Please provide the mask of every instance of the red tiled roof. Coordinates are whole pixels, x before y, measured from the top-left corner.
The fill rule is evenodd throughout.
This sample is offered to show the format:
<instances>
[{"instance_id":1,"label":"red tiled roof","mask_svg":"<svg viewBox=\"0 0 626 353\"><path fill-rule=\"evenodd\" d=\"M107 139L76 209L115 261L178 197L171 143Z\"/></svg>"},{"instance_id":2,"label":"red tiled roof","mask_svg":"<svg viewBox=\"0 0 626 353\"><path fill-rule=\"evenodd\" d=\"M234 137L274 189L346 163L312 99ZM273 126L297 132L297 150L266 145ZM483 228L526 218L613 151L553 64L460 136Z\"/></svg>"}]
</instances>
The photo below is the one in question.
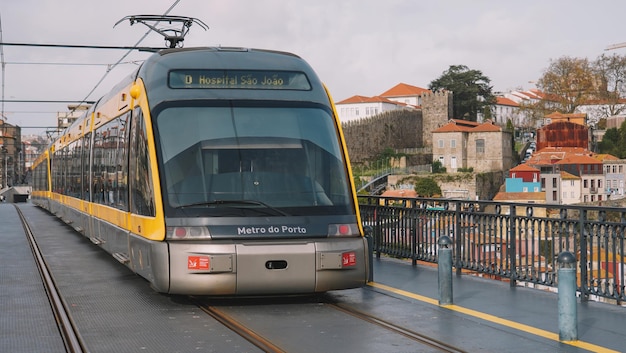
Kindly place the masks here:
<instances>
[{"instance_id":1,"label":"red tiled roof","mask_svg":"<svg viewBox=\"0 0 626 353\"><path fill-rule=\"evenodd\" d=\"M554 164L569 164L573 165L588 164L602 164L602 162L598 160L597 159L585 154L584 155L578 154L569 154L559 161L558 161Z\"/></svg>"},{"instance_id":2,"label":"red tiled roof","mask_svg":"<svg viewBox=\"0 0 626 353\"><path fill-rule=\"evenodd\" d=\"M519 107L519 104L512 100L508 98L502 97L496 97L496 103L497 105L501 105L510 106Z\"/></svg>"},{"instance_id":3,"label":"red tiled roof","mask_svg":"<svg viewBox=\"0 0 626 353\"><path fill-rule=\"evenodd\" d=\"M513 201L517 200L536 201L545 201L545 192L498 192L493 199L495 201Z\"/></svg>"},{"instance_id":4,"label":"red tiled roof","mask_svg":"<svg viewBox=\"0 0 626 353\"><path fill-rule=\"evenodd\" d=\"M593 153L588 150L584 148L578 147L545 147L533 153L531 157L526 163L537 166L540 165L549 165L553 164L562 160L568 156L575 155L593 155Z\"/></svg>"},{"instance_id":5,"label":"red tiled roof","mask_svg":"<svg viewBox=\"0 0 626 353\"><path fill-rule=\"evenodd\" d=\"M435 132L466 132L471 130L479 125L478 123L464 120L455 119L451 119L448 123L432 131Z\"/></svg>"},{"instance_id":6,"label":"red tiled roof","mask_svg":"<svg viewBox=\"0 0 626 353\"><path fill-rule=\"evenodd\" d=\"M379 95L385 97L395 97L410 96L414 96L421 95L425 93L430 93L431 91L427 89L402 83L400 83L395 86Z\"/></svg>"},{"instance_id":7,"label":"red tiled roof","mask_svg":"<svg viewBox=\"0 0 626 353\"><path fill-rule=\"evenodd\" d=\"M478 132L498 132L502 131L501 127L498 126L494 124L491 120L486 121L475 128L471 131Z\"/></svg>"},{"instance_id":8,"label":"red tiled roof","mask_svg":"<svg viewBox=\"0 0 626 353\"><path fill-rule=\"evenodd\" d=\"M510 171L517 172L540 172L540 170L536 168L530 166L526 164L521 164L511 169L510 170Z\"/></svg>"},{"instance_id":9,"label":"red tiled roof","mask_svg":"<svg viewBox=\"0 0 626 353\"><path fill-rule=\"evenodd\" d=\"M336 103L337 104L347 104L366 103L379 102L400 105L407 105L405 104L393 101L390 100L380 96L368 97L357 95L351 97Z\"/></svg>"},{"instance_id":10,"label":"red tiled roof","mask_svg":"<svg viewBox=\"0 0 626 353\"><path fill-rule=\"evenodd\" d=\"M582 179L579 177L564 171L561 171L560 173L562 181L563 180L577 180Z\"/></svg>"},{"instance_id":11,"label":"red tiled roof","mask_svg":"<svg viewBox=\"0 0 626 353\"><path fill-rule=\"evenodd\" d=\"M593 156L591 156L601 161L608 161L619 160L619 158L609 154L598 154Z\"/></svg>"},{"instance_id":12,"label":"red tiled roof","mask_svg":"<svg viewBox=\"0 0 626 353\"><path fill-rule=\"evenodd\" d=\"M417 192L413 190L409 189L396 189L394 190L388 190L384 192L381 196L390 197L406 197L417 198L418 196Z\"/></svg>"},{"instance_id":13,"label":"red tiled roof","mask_svg":"<svg viewBox=\"0 0 626 353\"><path fill-rule=\"evenodd\" d=\"M487 121L481 124L476 122L469 121L457 119L451 119L448 123L432 131L435 132L500 132L501 128L490 121Z\"/></svg>"},{"instance_id":14,"label":"red tiled roof","mask_svg":"<svg viewBox=\"0 0 626 353\"><path fill-rule=\"evenodd\" d=\"M565 117L578 118L584 118L588 115L585 113L575 113L565 114L555 111L555 112L548 114L550 115L545 115L546 118L561 118Z\"/></svg>"}]
</instances>

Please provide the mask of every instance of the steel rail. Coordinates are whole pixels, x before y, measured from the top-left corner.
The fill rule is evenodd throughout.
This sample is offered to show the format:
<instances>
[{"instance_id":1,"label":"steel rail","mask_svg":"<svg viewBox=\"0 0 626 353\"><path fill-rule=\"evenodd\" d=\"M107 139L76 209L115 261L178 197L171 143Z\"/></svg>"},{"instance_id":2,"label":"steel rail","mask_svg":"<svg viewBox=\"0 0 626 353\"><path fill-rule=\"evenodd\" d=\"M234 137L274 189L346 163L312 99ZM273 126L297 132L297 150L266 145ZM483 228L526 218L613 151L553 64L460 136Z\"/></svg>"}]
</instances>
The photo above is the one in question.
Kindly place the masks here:
<instances>
[{"instance_id":1,"label":"steel rail","mask_svg":"<svg viewBox=\"0 0 626 353\"><path fill-rule=\"evenodd\" d=\"M247 327L236 320L231 316L216 308L216 307L207 305L192 297L190 297L191 301L203 311L237 334L265 352L270 353L287 353L285 351L268 340Z\"/></svg>"},{"instance_id":2,"label":"steel rail","mask_svg":"<svg viewBox=\"0 0 626 353\"><path fill-rule=\"evenodd\" d=\"M66 304L63 300L55 283L51 273L37 245L33 234L25 217L18 206L14 204L21 221L28 241L32 251L39 271L59 329L61 335L67 352L76 353L80 353L88 351L84 342L77 329L76 325L72 319Z\"/></svg>"},{"instance_id":3,"label":"steel rail","mask_svg":"<svg viewBox=\"0 0 626 353\"><path fill-rule=\"evenodd\" d=\"M325 305L360 319L401 335L418 342L442 351L442 352L459 353L468 353L466 351L430 337L392 323L359 310L349 306L336 303L325 303Z\"/></svg>"}]
</instances>

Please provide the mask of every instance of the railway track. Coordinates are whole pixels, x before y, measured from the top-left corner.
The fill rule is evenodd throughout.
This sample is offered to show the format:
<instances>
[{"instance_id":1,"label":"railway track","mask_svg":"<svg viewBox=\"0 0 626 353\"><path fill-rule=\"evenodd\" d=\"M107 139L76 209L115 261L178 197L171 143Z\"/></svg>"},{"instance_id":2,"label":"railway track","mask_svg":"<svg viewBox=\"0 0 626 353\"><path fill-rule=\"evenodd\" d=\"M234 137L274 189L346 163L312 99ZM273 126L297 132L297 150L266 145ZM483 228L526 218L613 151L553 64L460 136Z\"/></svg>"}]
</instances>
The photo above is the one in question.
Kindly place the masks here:
<instances>
[{"instance_id":1,"label":"railway track","mask_svg":"<svg viewBox=\"0 0 626 353\"><path fill-rule=\"evenodd\" d=\"M302 351L296 348L299 344L310 345L303 348L315 353L316 344L333 339L332 336L320 335L320 331L333 332L333 324L348 323L340 329L356 330L357 334L351 336L364 337L371 335L401 336L404 338L391 338L391 342L398 341L412 348L418 347L417 351L438 352L463 352L465 351L432 338L357 309L352 306L338 301L329 294L300 297L285 297L259 300L245 299L219 299L203 297L184 297L190 302L212 318L262 351L275 353ZM52 275L35 240L34 236L22 211L15 205L18 214L38 268L62 338L67 352L85 352L90 351L82 339L70 314L68 306L60 295ZM308 342L298 342L284 335L281 330L268 330L266 326L273 321L280 322L280 326L292 327L303 335ZM356 343L345 338L335 349L342 351L350 351ZM314 316L319 321L306 323L310 326L297 327L301 322ZM345 336L346 332L337 331L334 335Z\"/></svg>"},{"instance_id":2,"label":"railway track","mask_svg":"<svg viewBox=\"0 0 626 353\"><path fill-rule=\"evenodd\" d=\"M255 328L256 322L251 322L247 325L243 324L235 315L230 313L227 307L248 306L252 305L261 307L265 305L280 305L284 304L311 305L319 306L321 304L325 307L337 311L385 330L393 334L400 335L420 345L429 351L456 353L465 353L466 351L430 337L372 315L345 304L333 302L323 297L321 300L318 296L316 302L306 300L286 299L287 303L268 302L264 299L258 302L239 304L234 300L227 300L225 305L212 305L205 299L191 297L191 301L203 311L251 343L265 352L274 353L288 352L289 350L280 346L274 342L276 338L265 336ZM289 322L289 315L290 309L285 309L285 314L280 317ZM271 309L272 315L276 315L277 309ZM328 315L329 321L333 320L332 315ZM343 351L350 351L345 349L337 347Z\"/></svg>"},{"instance_id":3,"label":"railway track","mask_svg":"<svg viewBox=\"0 0 626 353\"><path fill-rule=\"evenodd\" d=\"M408 329L364 312L349 306L337 303L327 303L325 304L335 309L358 318L406 337L415 341L423 343L423 344L444 352L455 353L466 353L466 351L450 345L444 342Z\"/></svg>"},{"instance_id":4,"label":"railway track","mask_svg":"<svg viewBox=\"0 0 626 353\"><path fill-rule=\"evenodd\" d=\"M72 353L80 353L88 351L85 344L78 331L74 322L71 317L67 306L60 295L50 271L36 243L35 239L26 219L18 206L14 205L16 209L23 227L28 242L31 249L52 309L56 320L59 331L64 343L66 351Z\"/></svg>"}]
</instances>

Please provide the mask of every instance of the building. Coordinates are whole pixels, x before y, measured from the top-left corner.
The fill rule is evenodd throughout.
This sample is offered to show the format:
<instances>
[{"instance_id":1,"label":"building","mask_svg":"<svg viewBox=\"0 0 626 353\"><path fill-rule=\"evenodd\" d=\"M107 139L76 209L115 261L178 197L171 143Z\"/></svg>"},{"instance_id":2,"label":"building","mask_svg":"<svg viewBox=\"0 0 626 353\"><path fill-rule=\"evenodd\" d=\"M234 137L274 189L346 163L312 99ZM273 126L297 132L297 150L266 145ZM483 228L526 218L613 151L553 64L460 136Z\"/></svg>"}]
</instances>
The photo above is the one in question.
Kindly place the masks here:
<instances>
[{"instance_id":1,"label":"building","mask_svg":"<svg viewBox=\"0 0 626 353\"><path fill-rule=\"evenodd\" d=\"M509 170L509 177L505 179L505 188L506 192L541 192L540 177L540 170L524 164L521 164Z\"/></svg>"},{"instance_id":2,"label":"building","mask_svg":"<svg viewBox=\"0 0 626 353\"><path fill-rule=\"evenodd\" d=\"M509 120L515 126L521 126L523 123L522 114L520 110L520 104L508 98L497 96L496 99L496 103L493 107L492 112L493 121L498 125L505 126Z\"/></svg>"},{"instance_id":3,"label":"building","mask_svg":"<svg viewBox=\"0 0 626 353\"><path fill-rule=\"evenodd\" d=\"M357 95L335 103L341 123L370 117L390 111L402 109L421 109L423 96L432 92L427 89L402 83L400 83L395 86L387 90L378 96L368 97Z\"/></svg>"},{"instance_id":4,"label":"building","mask_svg":"<svg viewBox=\"0 0 626 353\"><path fill-rule=\"evenodd\" d=\"M541 150L547 147L576 147L586 149L588 149L590 144L590 137L589 128L585 125L579 123L579 119L571 121L569 120L558 120L537 129L537 150Z\"/></svg>"},{"instance_id":5,"label":"building","mask_svg":"<svg viewBox=\"0 0 626 353\"><path fill-rule=\"evenodd\" d=\"M626 177L626 160L618 159L614 156L606 157L603 155L599 155L598 159L602 161L603 165L605 181L605 192L608 199L619 199L624 197L624 184Z\"/></svg>"},{"instance_id":6,"label":"building","mask_svg":"<svg viewBox=\"0 0 626 353\"><path fill-rule=\"evenodd\" d=\"M0 189L18 184L21 184L25 174L24 161L24 149L21 140L21 128L18 126L9 124L0 118Z\"/></svg>"},{"instance_id":7,"label":"building","mask_svg":"<svg viewBox=\"0 0 626 353\"><path fill-rule=\"evenodd\" d=\"M511 132L505 131L491 121L480 123L456 119L452 119L448 123L433 131L433 159L440 162L448 172L456 172L460 169L472 169L477 173L508 170L513 166L513 149Z\"/></svg>"},{"instance_id":8,"label":"building","mask_svg":"<svg viewBox=\"0 0 626 353\"><path fill-rule=\"evenodd\" d=\"M85 104L81 105L68 105L68 112L57 112L57 127L59 131L61 131L68 127L88 110L92 106L89 104Z\"/></svg>"},{"instance_id":9,"label":"building","mask_svg":"<svg viewBox=\"0 0 626 353\"><path fill-rule=\"evenodd\" d=\"M339 117L341 122L345 122L352 121L369 117L395 110L408 109L414 109L414 107L406 104L395 102L380 96L370 97L356 95L354 96L339 102L336 105Z\"/></svg>"}]
</instances>

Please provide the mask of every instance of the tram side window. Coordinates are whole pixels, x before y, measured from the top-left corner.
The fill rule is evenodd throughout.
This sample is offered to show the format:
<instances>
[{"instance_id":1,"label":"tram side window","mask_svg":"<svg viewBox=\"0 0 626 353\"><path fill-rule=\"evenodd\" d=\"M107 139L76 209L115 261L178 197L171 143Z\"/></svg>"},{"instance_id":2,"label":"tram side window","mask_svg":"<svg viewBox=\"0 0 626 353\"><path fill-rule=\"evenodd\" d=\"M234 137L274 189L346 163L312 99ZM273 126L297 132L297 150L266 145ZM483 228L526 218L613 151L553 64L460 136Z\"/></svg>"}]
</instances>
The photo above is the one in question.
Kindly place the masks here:
<instances>
[{"instance_id":1,"label":"tram side window","mask_svg":"<svg viewBox=\"0 0 626 353\"><path fill-rule=\"evenodd\" d=\"M34 185L34 190L41 191L45 191L48 189L47 168L47 164L46 159L39 164L35 167L34 172L34 179L33 177Z\"/></svg>"},{"instance_id":2,"label":"tram side window","mask_svg":"<svg viewBox=\"0 0 626 353\"><path fill-rule=\"evenodd\" d=\"M93 193L93 202L99 203L124 210L128 210L128 194L127 190L128 170L128 153L127 128L130 117L129 113L116 118L95 130L94 138L92 176L93 183L92 187Z\"/></svg>"},{"instance_id":3,"label":"tram side window","mask_svg":"<svg viewBox=\"0 0 626 353\"><path fill-rule=\"evenodd\" d=\"M78 140L73 142L65 148L66 150L66 157L67 164L66 168L67 172L66 177L66 185L65 194L69 196L81 198L81 188L82 177L81 158L80 158L82 147L82 141Z\"/></svg>"},{"instance_id":4,"label":"tram side window","mask_svg":"<svg viewBox=\"0 0 626 353\"><path fill-rule=\"evenodd\" d=\"M91 138L91 133L87 133L84 137L81 141L82 141L82 152L80 157L82 161L81 163L82 167L82 173L81 171L82 179L81 187L82 189L82 200L90 200L89 170L89 146Z\"/></svg>"},{"instance_id":5,"label":"tram side window","mask_svg":"<svg viewBox=\"0 0 626 353\"><path fill-rule=\"evenodd\" d=\"M130 156L129 172L130 182L131 212L141 215L148 216L155 216L154 187L152 181L152 173L150 165L148 146L148 138L144 119L140 110L136 108L132 123L132 127L130 133L130 147L133 152Z\"/></svg>"},{"instance_id":6,"label":"tram side window","mask_svg":"<svg viewBox=\"0 0 626 353\"><path fill-rule=\"evenodd\" d=\"M52 159L52 191L58 193L63 193L64 187L63 179L64 169L64 159L65 149L59 149L54 152Z\"/></svg>"}]
</instances>

